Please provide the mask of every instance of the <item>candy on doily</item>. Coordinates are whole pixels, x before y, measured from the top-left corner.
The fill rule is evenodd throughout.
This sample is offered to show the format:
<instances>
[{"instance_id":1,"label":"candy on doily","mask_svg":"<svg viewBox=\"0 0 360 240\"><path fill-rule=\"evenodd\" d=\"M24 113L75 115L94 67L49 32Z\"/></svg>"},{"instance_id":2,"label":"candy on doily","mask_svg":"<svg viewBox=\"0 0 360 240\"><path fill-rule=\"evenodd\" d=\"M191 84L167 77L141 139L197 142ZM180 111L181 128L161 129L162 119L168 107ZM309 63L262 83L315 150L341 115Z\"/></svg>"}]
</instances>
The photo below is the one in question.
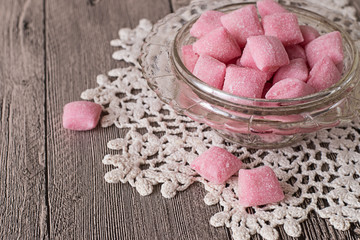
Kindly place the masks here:
<instances>
[{"instance_id":1,"label":"candy on doily","mask_svg":"<svg viewBox=\"0 0 360 240\"><path fill-rule=\"evenodd\" d=\"M356 130L359 126L359 122L355 121L346 126L322 130L294 146L276 150L249 150L237 144L224 141L221 137L204 125L195 123L188 118L177 114L169 107L163 104L147 86L146 81L137 67L131 66L126 69L119 68L108 72L111 78L101 74L98 80L98 87L84 91L81 97L87 100L92 100L103 106L105 115L101 119L101 127L114 125L121 131L126 133L123 138L110 141L109 147L120 152L105 155L103 162L114 167L105 176L105 181L128 183L134 187L138 177L146 178L152 185L168 183L161 194L166 197L174 196L178 191L184 191L195 181L203 182L206 193L204 200L207 205L219 204L221 208L220 213L211 217L210 224L216 223L218 227L228 227L235 240L249 239L252 235L259 233L266 239L274 239L280 236L275 227L283 225L286 234L293 237L299 237L301 233L300 223L304 221L310 211L317 213L320 217L330 219L330 224L341 230L347 230L351 222L358 222L356 211L359 207L358 198L360 194L359 182L351 176L358 172L360 155L357 151L360 135ZM248 214L243 208L239 208L237 193L237 181L231 178L226 184L214 186L202 178L196 177L189 165L198 155L214 144L223 147L240 158L246 168L253 168L263 164L272 167L279 179L286 196L281 205L274 204L259 208L252 214ZM123 55L128 61L135 60L138 67L139 50L144 41L140 33L128 45ZM320 0L315 3L327 6L331 5L355 20L356 9L346 1ZM216 8L215 2L200 0L201 6L184 9L179 20L189 20L208 7L212 9ZM145 109L145 114L140 120L134 117L131 108L134 102ZM140 139L141 155L134 155L132 159L129 151L131 145L138 144ZM170 28L162 28L161 31L177 26L182 26L181 22L171 25L172 19L167 18L160 21L165 25L169 23ZM167 140L169 135L180 135L174 144ZM340 18L340 24L353 31L352 26L346 27L346 18ZM319 205L320 199L326 199L330 206ZM138 135L134 133L139 129L146 129L147 133ZM332 20L336 18L337 14L326 15ZM111 44L122 42L124 40L116 39ZM137 29L127 31L136 35ZM137 88L136 94L127 94ZM312 188L318 190L315 194L311 192ZM310 200L311 204L305 201L305 197ZM228 3L234 3L230 0L223 0ZM157 140L152 140L155 133ZM352 31L354 37L357 33Z\"/></svg>"},{"instance_id":2,"label":"candy on doily","mask_svg":"<svg viewBox=\"0 0 360 240\"><path fill-rule=\"evenodd\" d=\"M203 177L211 182L215 184L223 184L227 180L234 174L239 170L242 164L241 160L224 149L219 147L214 146L209 149L203 153L192 162L190 166L198 173Z\"/></svg>"}]
</instances>

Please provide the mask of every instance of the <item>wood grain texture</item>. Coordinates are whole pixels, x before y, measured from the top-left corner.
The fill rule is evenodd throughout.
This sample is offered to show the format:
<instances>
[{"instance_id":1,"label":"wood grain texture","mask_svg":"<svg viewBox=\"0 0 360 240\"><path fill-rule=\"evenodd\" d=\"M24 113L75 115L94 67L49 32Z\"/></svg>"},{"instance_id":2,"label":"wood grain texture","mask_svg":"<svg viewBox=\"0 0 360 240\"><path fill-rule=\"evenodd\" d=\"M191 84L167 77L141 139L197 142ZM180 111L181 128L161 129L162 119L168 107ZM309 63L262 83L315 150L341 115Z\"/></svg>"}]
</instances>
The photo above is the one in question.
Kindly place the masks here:
<instances>
[{"instance_id":1,"label":"wood grain texture","mask_svg":"<svg viewBox=\"0 0 360 240\"><path fill-rule=\"evenodd\" d=\"M110 58L114 49L109 46L109 41L117 37L116 33L120 27L136 27L140 18L147 18L156 21L170 12L169 0L125 0L98 1L95 5L89 2L68 0L58 1L46 1L46 33L47 103L48 153L50 220L51 238L66 239L180 239L228 239L226 229L216 229L207 224L211 216L219 207L209 208L202 201L205 192L201 186L194 186L170 200L163 198L158 189L149 197L141 197L133 188L126 184L107 184L102 177L111 168L103 165L101 161L104 155L110 152L105 145L108 141L126 134L115 127L104 129L99 128L89 132L71 132L63 129L61 125L62 108L65 103L79 99L81 92L88 88L96 86L95 78L97 74L104 73L114 67L119 67L119 63Z\"/></svg>"},{"instance_id":2,"label":"wood grain texture","mask_svg":"<svg viewBox=\"0 0 360 240\"><path fill-rule=\"evenodd\" d=\"M43 32L43 0L18 0L10 1L2 0L0 4L0 15L2 19L0 26L1 37L0 66L0 105L1 109L0 140L0 239L42 239L48 236L46 217L47 210L45 192L45 163L44 146L45 142L44 111L44 69L43 64L44 54L43 41L44 37Z\"/></svg>"}]
</instances>

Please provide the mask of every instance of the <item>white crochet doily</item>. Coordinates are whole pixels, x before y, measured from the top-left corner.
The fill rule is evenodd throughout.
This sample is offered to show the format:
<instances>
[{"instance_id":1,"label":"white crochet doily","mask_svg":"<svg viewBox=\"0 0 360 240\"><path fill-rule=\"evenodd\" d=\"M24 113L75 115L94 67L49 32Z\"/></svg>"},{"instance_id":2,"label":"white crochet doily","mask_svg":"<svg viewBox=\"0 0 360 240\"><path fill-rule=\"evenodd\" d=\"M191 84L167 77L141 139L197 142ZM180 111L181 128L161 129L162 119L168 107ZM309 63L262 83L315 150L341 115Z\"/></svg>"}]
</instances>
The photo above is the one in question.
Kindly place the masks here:
<instances>
[{"instance_id":1,"label":"white crochet doily","mask_svg":"<svg viewBox=\"0 0 360 240\"><path fill-rule=\"evenodd\" d=\"M105 180L110 183L128 183L144 196L152 193L154 185L161 184L161 194L166 198L174 197L178 191L185 191L194 181L202 182L207 192L203 201L208 205L220 204L223 210L211 217L210 224L216 227L224 226L231 228L233 239L249 239L251 235L258 233L266 239L277 239L279 235L275 228L281 224L289 236L297 237L301 235L300 223L306 219L310 211L314 211L322 218L328 218L331 224L338 230L348 230L351 222L360 222L360 124L356 119L349 125L320 131L294 146L276 150L253 150L225 141L206 125L197 123L185 116L178 115L167 105L163 104L149 88L145 79L143 78L138 59L145 38L152 28L152 24L144 18L136 29L119 29L119 39L111 41L111 45L119 49L113 54L113 58L130 63L129 67L113 69L107 75L99 75L97 79L98 87L84 91L81 96L84 100L92 100L102 105L105 114L100 121L103 128L113 125L128 132L125 137L108 141L108 148L119 151L117 155L107 154L103 160L104 164L113 165L114 169L105 174ZM224 185L214 185L203 179L190 168L191 161L212 145L225 148L236 155L243 161L246 168L252 168L263 165L270 166L278 177L286 197L281 203L252 208L253 210L239 206L237 196L237 178L233 177ZM355 20L355 9L349 5L347 0L322 1L317 4L331 5Z\"/></svg>"}]
</instances>

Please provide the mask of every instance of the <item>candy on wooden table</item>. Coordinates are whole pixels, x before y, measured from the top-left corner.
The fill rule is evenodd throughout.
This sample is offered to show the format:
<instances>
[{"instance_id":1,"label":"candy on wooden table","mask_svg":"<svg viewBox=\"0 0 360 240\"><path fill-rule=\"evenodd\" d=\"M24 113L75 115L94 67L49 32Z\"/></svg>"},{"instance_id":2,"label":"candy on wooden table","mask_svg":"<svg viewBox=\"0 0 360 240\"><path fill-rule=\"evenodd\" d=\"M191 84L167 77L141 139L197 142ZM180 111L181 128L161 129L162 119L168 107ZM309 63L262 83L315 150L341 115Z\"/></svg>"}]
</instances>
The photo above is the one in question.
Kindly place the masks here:
<instances>
[{"instance_id":1,"label":"candy on wooden table","mask_svg":"<svg viewBox=\"0 0 360 240\"><path fill-rule=\"evenodd\" d=\"M315 89L311 86L303 81L293 78L286 78L274 84L269 90L265 96L266 99L281 99L296 98L308 95L315 93Z\"/></svg>"},{"instance_id":2,"label":"candy on wooden table","mask_svg":"<svg viewBox=\"0 0 360 240\"><path fill-rule=\"evenodd\" d=\"M250 68L244 67L240 67L236 65L231 65L227 67L226 72L223 90L232 94L245 97L256 98L261 98L261 97L266 80L266 74L258 70Z\"/></svg>"},{"instance_id":3,"label":"candy on wooden table","mask_svg":"<svg viewBox=\"0 0 360 240\"><path fill-rule=\"evenodd\" d=\"M275 174L271 168L267 166L263 166L258 168L250 169L240 169L239 173L238 182L238 193L239 201L240 205L246 207L263 205L278 202L284 199L284 194L279 182Z\"/></svg>"},{"instance_id":4,"label":"candy on wooden table","mask_svg":"<svg viewBox=\"0 0 360 240\"><path fill-rule=\"evenodd\" d=\"M270 36L275 36L286 46L297 44L303 42L303 37L301 31L299 27L298 20L296 15L292 13L273 13L275 14L265 16L262 21L263 26L265 35Z\"/></svg>"},{"instance_id":5,"label":"candy on wooden table","mask_svg":"<svg viewBox=\"0 0 360 240\"><path fill-rule=\"evenodd\" d=\"M262 1L257 1L256 5L260 15L261 15L262 18L267 15L270 15L275 13L288 12L288 11L279 4L276 2L272 0L260 0Z\"/></svg>"},{"instance_id":6,"label":"candy on wooden table","mask_svg":"<svg viewBox=\"0 0 360 240\"><path fill-rule=\"evenodd\" d=\"M224 63L229 61L237 57L241 56L241 49L233 38L228 32L225 28L221 27L212 31L204 36L193 44L193 49L197 54L202 55L208 55Z\"/></svg>"},{"instance_id":7,"label":"candy on wooden table","mask_svg":"<svg viewBox=\"0 0 360 240\"><path fill-rule=\"evenodd\" d=\"M321 36L315 39L309 43L305 46L305 50L308 62L311 69L317 61L319 61L326 56L330 57L333 62L336 65L342 62L344 58L342 39L340 32L334 31Z\"/></svg>"},{"instance_id":8,"label":"candy on wooden table","mask_svg":"<svg viewBox=\"0 0 360 240\"><path fill-rule=\"evenodd\" d=\"M306 82L308 78L308 73L309 71L306 63L304 59L301 58L290 60L290 64L281 67L274 75L273 80L273 84L274 84L284 79L289 78L295 78L302 81Z\"/></svg>"},{"instance_id":9,"label":"candy on wooden table","mask_svg":"<svg viewBox=\"0 0 360 240\"><path fill-rule=\"evenodd\" d=\"M245 45L245 47L243 50L242 57L237 60L236 65L246 67L253 68L259 70L256 65L253 59L249 49L248 45ZM271 79L274 73L272 72L263 72L266 73L266 80L267 80Z\"/></svg>"},{"instance_id":10,"label":"candy on wooden table","mask_svg":"<svg viewBox=\"0 0 360 240\"><path fill-rule=\"evenodd\" d=\"M242 164L241 160L235 156L224 149L219 147L214 146L204 152L193 161L190 166L201 176L211 182L215 184L222 184L239 170Z\"/></svg>"},{"instance_id":11,"label":"candy on wooden table","mask_svg":"<svg viewBox=\"0 0 360 240\"><path fill-rule=\"evenodd\" d=\"M285 47L285 48L290 60L291 60L295 59L300 58L304 59L305 61L307 60L304 48L302 46L298 45L292 45Z\"/></svg>"},{"instance_id":12,"label":"candy on wooden table","mask_svg":"<svg viewBox=\"0 0 360 240\"><path fill-rule=\"evenodd\" d=\"M221 16L225 15L224 13L210 10L203 13L202 14L196 22L195 22L190 30L190 34L196 38L200 38L215 29L222 26L220 19Z\"/></svg>"},{"instance_id":13,"label":"candy on wooden table","mask_svg":"<svg viewBox=\"0 0 360 240\"><path fill-rule=\"evenodd\" d=\"M314 28L310 26L306 25L300 25L300 29L303 36L304 40L300 45L304 46L313 40L320 36L320 33Z\"/></svg>"},{"instance_id":14,"label":"candy on wooden table","mask_svg":"<svg viewBox=\"0 0 360 240\"><path fill-rule=\"evenodd\" d=\"M192 72L199 57L200 56L193 51L193 46L191 45L184 45L182 48L182 59L184 63L184 64L189 71Z\"/></svg>"},{"instance_id":15,"label":"candy on wooden table","mask_svg":"<svg viewBox=\"0 0 360 240\"><path fill-rule=\"evenodd\" d=\"M246 43L247 38L251 36L261 35L265 34L259 20L256 9L255 5L248 5L250 6L243 7L239 9L225 15L221 17L221 22L222 24L236 40L240 47L244 47Z\"/></svg>"},{"instance_id":16,"label":"candy on wooden table","mask_svg":"<svg viewBox=\"0 0 360 240\"><path fill-rule=\"evenodd\" d=\"M73 130L80 131L90 130L96 127L98 123L102 109L100 105L92 102L82 101L75 101L65 105L63 111L63 127L67 129Z\"/></svg>"},{"instance_id":17,"label":"candy on wooden table","mask_svg":"<svg viewBox=\"0 0 360 240\"><path fill-rule=\"evenodd\" d=\"M193 74L198 78L214 88L222 89L224 81L226 66L225 64L210 56L206 55L200 55L200 56L194 68Z\"/></svg>"},{"instance_id":18,"label":"candy on wooden table","mask_svg":"<svg viewBox=\"0 0 360 240\"><path fill-rule=\"evenodd\" d=\"M284 47L280 40L278 38L271 36L253 36L248 38L247 43L249 50L254 61L258 69L262 71L269 72L274 72L280 67L286 65L290 63L288 56Z\"/></svg>"},{"instance_id":19,"label":"candy on wooden table","mask_svg":"<svg viewBox=\"0 0 360 240\"><path fill-rule=\"evenodd\" d=\"M318 91L320 91L325 89L331 86L339 81L341 77L341 75L336 66L333 62L330 57L324 57L323 59L317 62L311 70L309 74L309 78L307 82L308 84Z\"/></svg>"}]
</instances>

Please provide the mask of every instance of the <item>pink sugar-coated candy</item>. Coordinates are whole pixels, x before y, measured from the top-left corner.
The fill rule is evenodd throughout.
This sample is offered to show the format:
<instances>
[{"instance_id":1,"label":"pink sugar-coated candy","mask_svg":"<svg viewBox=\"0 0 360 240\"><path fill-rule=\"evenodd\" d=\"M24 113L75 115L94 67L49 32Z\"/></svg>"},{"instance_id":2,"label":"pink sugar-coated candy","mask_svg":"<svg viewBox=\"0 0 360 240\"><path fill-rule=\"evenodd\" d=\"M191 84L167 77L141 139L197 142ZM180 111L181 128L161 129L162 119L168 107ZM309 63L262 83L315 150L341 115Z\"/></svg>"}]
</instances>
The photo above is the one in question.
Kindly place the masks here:
<instances>
[{"instance_id":1,"label":"pink sugar-coated candy","mask_svg":"<svg viewBox=\"0 0 360 240\"><path fill-rule=\"evenodd\" d=\"M212 31L204 36L193 44L193 49L197 54L202 55L208 55L224 63L229 61L237 57L241 56L241 49L233 38L228 32L225 28L221 27Z\"/></svg>"},{"instance_id":2,"label":"pink sugar-coated candy","mask_svg":"<svg viewBox=\"0 0 360 240\"><path fill-rule=\"evenodd\" d=\"M333 62L336 65L343 61L344 57L342 39L340 32L336 31L321 36L315 39L309 43L305 46L305 50L308 62L311 68L319 61L326 56L330 57Z\"/></svg>"},{"instance_id":3,"label":"pink sugar-coated candy","mask_svg":"<svg viewBox=\"0 0 360 240\"><path fill-rule=\"evenodd\" d=\"M193 51L193 46L191 45L184 45L182 48L182 59L187 69L191 72L193 72L195 65L199 57L200 56Z\"/></svg>"},{"instance_id":4,"label":"pink sugar-coated candy","mask_svg":"<svg viewBox=\"0 0 360 240\"><path fill-rule=\"evenodd\" d=\"M279 4L276 2L272 0L263 0L261 1L257 1L256 6L257 4L257 8L262 18L263 18L267 15L270 15L275 13L288 12L288 11Z\"/></svg>"},{"instance_id":5,"label":"pink sugar-coated candy","mask_svg":"<svg viewBox=\"0 0 360 240\"><path fill-rule=\"evenodd\" d=\"M196 38L200 38L215 29L222 26L220 19L221 16L225 15L224 13L216 11L210 11L212 10L202 13L202 14L196 22L195 22L190 30L190 34Z\"/></svg>"},{"instance_id":6,"label":"pink sugar-coated candy","mask_svg":"<svg viewBox=\"0 0 360 240\"><path fill-rule=\"evenodd\" d=\"M258 69L262 71L269 72L274 72L280 67L286 65L290 63L288 56L284 47L280 40L278 38L271 36L253 36L248 38L247 43L249 50L254 61Z\"/></svg>"},{"instance_id":7,"label":"pink sugar-coated candy","mask_svg":"<svg viewBox=\"0 0 360 240\"><path fill-rule=\"evenodd\" d=\"M306 63L304 59L300 58L296 59L294 59L289 62L291 63L280 68L279 69L274 75L273 80L273 84L274 84L284 79L289 78L295 78L302 81L306 82L308 78L308 75L309 71Z\"/></svg>"},{"instance_id":8,"label":"pink sugar-coated candy","mask_svg":"<svg viewBox=\"0 0 360 240\"><path fill-rule=\"evenodd\" d=\"M264 32L259 20L256 9L255 5L248 5L250 6L243 7L237 10L227 14L221 17L221 22L222 24L236 40L240 47L242 48L245 46L247 38L251 36L264 35Z\"/></svg>"},{"instance_id":9,"label":"pink sugar-coated candy","mask_svg":"<svg viewBox=\"0 0 360 240\"><path fill-rule=\"evenodd\" d=\"M313 40L320 36L320 33L314 28L310 26L306 25L300 25L300 29L302 33L304 40L300 45L304 46Z\"/></svg>"},{"instance_id":10,"label":"pink sugar-coated candy","mask_svg":"<svg viewBox=\"0 0 360 240\"><path fill-rule=\"evenodd\" d=\"M239 201L240 205L246 207L263 205L278 202L284 199L284 194L279 182L275 174L271 168L267 166L263 166L258 168L250 169L240 169L239 173L238 182L238 193Z\"/></svg>"},{"instance_id":11,"label":"pink sugar-coated candy","mask_svg":"<svg viewBox=\"0 0 360 240\"><path fill-rule=\"evenodd\" d=\"M92 102L82 101L75 101L65 105L63 111L63 127L67 129L73 130L80 131L90 130L96 127L98 123L102 109L100 105Z\"/></svg>"},{"instance_id":12,"label":"pink sugar-coated candy","mask_svg":"<svg viewBox=\"0 0 360 240\"><path fill-rule=\"evenodd\" d=\"M223 86L226 69L226 65L218 60L207 55L201 55L198 60L194 68L193 74L198 78L214 88L222 89Z\"/></svg>"},{"instance_id":13,"label":"pink sugar-coated candy","mask_svg":"<svg viewBox=\"0 0 360 240\"><path fill-rule=\"evenodd\" d=\"M223 89L225 91L235 95L252 98L261 98L261 97L266 80L266 74L258 70L250 68L242 67L235 65L231 65L227 67Z\"/></svg>"},{"instance_id":14,"label":"pink sugar-coated candy","mask_svg":"<svg viewBox=\"0 0 360 240\"><path fill-rule=\"evenodd\" d=\"M259 70L256 65L256 64L253 59L249 49L248 45L245 45L245 47L242 54L241 58L238 59L236 63L236 65L240 66L247 67ZM263 72L266 73L266 80L267 80L271 79L274 73L272 72Z\"/></svg>"},{"instance_id":15,"label":"pink sugar-coated candy","mask_svg":"<svg viewBox=\"0 0 360 240\"><path fill-rule=\"evenodd\" d=\"M214 146L204 152L192 162L190 166L200 175L209 181L215 184L222 184L238 171L241 167L242 163L241 160L226 150L222 148Z\"/></svg>"},{"instance_id":16,"label":"pink sugar-coated candy","mask_svg":"<svg viewBox=\"0 0 360 240\"><path fill-rule=\"evenodd\" d=\"M314 88L303 81L293 78L288 78L280 81L274 84L270 89L265 96L266 99L281 99L296 98L308 95L315 93L315 89Z\"/></svg>"},{"instance_id":17,"label":"pink sugar-coated candy","mask_svg":"<svg viewBox=\"0 0 360 240\"><path fill-rule=\"evenodd\" d=\"M307 61L307 60L304 48L302 46L298 45L292 45L285 47L285 48L290 60L297 59L297 58L301 58Z\"/></svg>"},{"instance_id":18,"label":"pink sugar-coated candy","mask_svg":"<svg viewBox=\"0 0 360 240\"><path fill-rule=\"evenodd\" d=\"M317 62L311 70L309 74L309 78L307 82L309 85L316 89L316 91L320 91L328 88L339 81L341 77L341 75L336 66L333 62L329 57L324 57L323 59Z\"/></svg>"},{"instance_id":19,"label":"pink sugar-coated candy","mask_svg":"<svg viewBox=\"0 0 360 240\"><path fill-rule=\"evenodd\" d=\"M265 31L265 35L270 36L274 36L280 39L281 42L286 46L297 44L303 42L303 37L301 31L299 27L298 20L296 15L292 13L276 13L274 14L265 16L262 21L264 30Z\"/></svg>"}]
</instances>

